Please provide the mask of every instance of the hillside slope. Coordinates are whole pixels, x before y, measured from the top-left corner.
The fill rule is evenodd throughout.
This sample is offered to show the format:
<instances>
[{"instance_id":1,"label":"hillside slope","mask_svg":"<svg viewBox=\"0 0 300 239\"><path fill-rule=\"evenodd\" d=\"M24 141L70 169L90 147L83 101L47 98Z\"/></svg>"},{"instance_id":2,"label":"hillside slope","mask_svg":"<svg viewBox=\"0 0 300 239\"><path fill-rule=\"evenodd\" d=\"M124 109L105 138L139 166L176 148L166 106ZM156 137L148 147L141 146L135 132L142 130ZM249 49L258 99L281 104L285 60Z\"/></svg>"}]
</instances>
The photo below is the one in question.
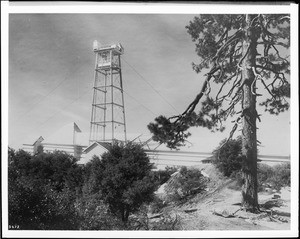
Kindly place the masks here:
<instances>
[{"instance_id":1,"label":"hillside slope","mask_svg":"<svg viewBox=\"0 0 300 239\"><path fill-rule=\"evenodd\" d=\"M203 195L198 194L197 196L180 205L171 205L163 209L163 213L178 217L179 218L181 230L286 230L290 229L290 188L284 188L278 193L271 192L271 193L264 192L259 194L259 203L263 212L256 214L244 211L240 208L241 194L240 190L234 189L235 182L233 180L222 177L212 165L210 165L203 169L209 175L210 179L208 191ZM159 191L162 195L162 190Z\"/></svg>"}]
</instances>

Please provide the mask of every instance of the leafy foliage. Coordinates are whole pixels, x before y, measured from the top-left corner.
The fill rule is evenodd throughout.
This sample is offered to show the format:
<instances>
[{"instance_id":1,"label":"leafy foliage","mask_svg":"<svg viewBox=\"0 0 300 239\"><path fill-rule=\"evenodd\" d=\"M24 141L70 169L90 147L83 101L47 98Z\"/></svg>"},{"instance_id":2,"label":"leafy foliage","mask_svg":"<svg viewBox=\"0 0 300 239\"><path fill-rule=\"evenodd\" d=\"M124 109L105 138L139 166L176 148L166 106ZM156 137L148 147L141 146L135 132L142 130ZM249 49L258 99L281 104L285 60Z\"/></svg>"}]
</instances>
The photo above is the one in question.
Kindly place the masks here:
<instances>
[{"instance_id":1,"label":"leafy foliage","mask_svg":"<svg viewBox=\"0 0 300 239\"><path fill-rule=\"evenodd\" d=\"M149 209L150 213L159 213L167 204L166 202L157 196L155 196L151 203L150 202Z\"/></svg>"},{"instance_id":2,"label":"leafy foliage","mask_svg":"<svg viewBox=\"0 0 300 239\"><path fill-rule=\"evenodd\" d=\"M219 147L213 151L213 154L214 158L211 162L216 165L216 166L224 175L225 176L231 176L232 174L237 172L241 170L242 166L243 159L242 154L242 139L243 138L239 137L237 139L233 139L229 141L224 145L226 141L226 139L222 140L220 143Z\"/></svg>"},{"instance_id":3,"label":"leafy foliage","mask_svg":"<svg viewBox=\"0 0 300 239\"><path fill-rule=\"evenodd\" d=\"M260 164L258 168L259 189L261 191L265 189L265 187L271 187L271 188L276 190L280 190L281 187L290 186L291 181L290 180L291 178L290 163L283 163L275 165L272 167L264 164Z\"/></svg>"},{"instance_id":4,"label":"leafy foliage","mask_svg":"<svg viewBox=\"0 0 300 239\"><path fill-rule=\"evenodd\" d=\"M94 155L91 161L90 161L85 165L83 170L84 184L82 188L83 194L86 195L90 195L99 193L101 186L101 177L99 177L99 173L101 169L102 171L101 164L101 159L97 156Z\"/></svg>"},{"instance_id":5,"label":"leafy foliage","mask_svg":"<svg viewBox=\"0 0 300 239\"><path fill-rule=\"evenodd\" d=\"M168 195L169 200L172 201L179 201L187 199L190 196L203 192L206 188L208 180L209 179L204 176L203 176L200 170L195 168L188 169L186 166L182 166L180 170L177 175L176 175L172 178L170 180L166 186L165 189Z\"/></svg>"},{"instance_id":6,"label":"leafy foliage","mask_svg":"<svg viewBox=\"0 0 300 239\"><path fill-rule=\"evenodd\" d=\"M267 99L263 102L260 103L260 105L265 106L265 111L269 112L270 114L274 114L276 115L289 109L289 102L285 101L286 102L282 102L282 97L290 97L290 84L286 84L276 87L274 87L271 91L273 98L271 99Z\"/></svg>"},{"instance_id":7,"label":"leafy foliage","mask_svg":"<svg viewBox=\"0 0 300 239\"><path fill-rule=\"evenodd\" d=\"M275 175L273 180L279 184L277 187L280 186L280 187L285 186L291 186L291 167L290 163L282 163L282 164L274 166Z\"/></svg>"},{"instance_id":8,"label":"leafy foliage","mask_svg":"<svg viewBox=\"0 0 300 239\"><path fill-rule=\"evenodd\" d=\"M181 224L180 217L177 215L175 215L175 217L168 214L163 214L159 221L155 222L153 222L150 229L153 230L174 231L172 230L181 230Z\"/></svg>"},{"instance_id":9,"label":"leafy foliage","mask_svg":"<svg viewBox=\"0 0 300 239\"><path fill-rule=\"evenodd\" d=\"M108 205L103 202L99 194L92 194L90 195L86 195L77 199L75 205L78 216L80 220L79 229L82 230L118 230L125 229L122 221L112 214L109 210Z\"/></svg>"},{"instance_id":10,"label":"leafy foliage","mask_svg":"<svg viewBox=\"0 0 300 239\"><path fill-rule=\"evenodd\" d=\"M186 139L190 136L189 132L185 133L185 132L189 127L185 125L181 124L175 124L173 123L168 119L164 116L160 116L156 118L155 119L156 123L151 123L148 125L148 129L153 133L153 137L152 137L154 141L158 141L162 143L166 143L169 148L175 148L178 146L183 146ZM176 142L173 141L174 138L177 138Z\"/></svg>"},{"instance_id":11,"label":"leafy foliage","mask_svg":"<svg viewBox=\"0 0 300 239\"><path fill-rule=\"evenodd\" d=\"M154 220L149 220L148 214L147 213L147 209L144 207L142 207L141 210L130 217L127 226L126 224L126 229L131 230L164 230L164 231L179 230L181 229L181 219L177 214L172 216L168 213L165 213L161 214L159 218Z\"/></svg>"},{"instance_id":12,"label":"leafy foliage","mask_svg":"<svg viewBox=\"0 0 300 239\"><path fill-rule=\"evenodd\" d=\"M150 175L151 179L152 182L158 187L163 184L167 182L170 178L172 174L178 171L178 168L176 167L171 167L167 166L164 170L151 171Z\"/></svg>"},{"instance_id":13,"label":"leafy foliage","mask_svg":"<svg viewBox=\"0 0 300 239\"><path fill-rule=\"evenodd\" d=\"M258 185L259 183L258 188L259 191L263 191L265 186L270 179L274 176L274 169L273 167L263 163L259 163L261 164L258 164Z\"/></svg>"},{"instance_id":14,"label":"leafy foliage","mask_svg":"<svg viewBox=\"0 0 300 239\"><path fill-rule=\"evenodd\" d=\"M71 156L61 152L57 152L50 154L40 154L32 156L22 150L16 151L9 148L8 157L8 195L9 225L18 225L19 229L28 230L67 230L76 229L78 224L77 217L73 202L75 202L76 196L81 186L81 174L79 166L76 163L76 159Z\"/></svg>"},{"instance_id":15,"label":"leafy foliage","mask_svg":"<svg viewBox=\"0 0 300 239\"><path fill-rule=\"evenodd\" d=\"M89 180L93 182L95 185L99 184L98 188L97 186L92 186L92 190L99 190L104 202L108 204L110 211L120 217L125 222L127 221L130 214L138 210L141 205L145 202L150 202L152 199L154 194L155 186L150 179L150 174L152 167L148 157L140 145L132 143L125 144L116 142L111 147L108 152L103 154L101 160L96 158L90 163L92 170L92 176Z\"/></svg>"}]
</instances>

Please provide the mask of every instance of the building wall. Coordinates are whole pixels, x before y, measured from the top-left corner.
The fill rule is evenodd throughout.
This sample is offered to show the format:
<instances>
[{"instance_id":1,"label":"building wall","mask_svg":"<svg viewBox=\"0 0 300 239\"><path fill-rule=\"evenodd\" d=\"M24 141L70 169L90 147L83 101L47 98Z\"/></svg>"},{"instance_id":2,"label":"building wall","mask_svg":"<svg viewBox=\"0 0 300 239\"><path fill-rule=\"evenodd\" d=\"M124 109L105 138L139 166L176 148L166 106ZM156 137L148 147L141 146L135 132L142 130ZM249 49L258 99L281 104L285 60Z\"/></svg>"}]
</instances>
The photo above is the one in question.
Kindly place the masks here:
<instances>
[{"instance_id":1,"label":"building wall","mask_svg":"<svg viewBox=\"0 0 300 239\"><path fill-rule=\"evenodd\" d=\"M55 151L63 151L71 155L80 160L82 157L84 148L86 148L86 146L74 145L56 144L42 144L44 143L40 144L43 148L43 152L48 153L46 152L52 153ZM33 155L36 151L35 150L34 145L30 146L29 145L25 145L23 148L24 151L28 152Z\"/></svg>"},{"instance_id":2,"label":"building wall","mask_svg":"<svg viewBox=\"0 0 300 239\"><path fill-rule=\"evenodd\" d=\"M102 147L96 147L87 153L83 153L80 162L77 163L81 164L85 164L90 161L93 157L95 155L100 157L103 153L109 151L106 148Z\"/></svg>"}]
</instances>

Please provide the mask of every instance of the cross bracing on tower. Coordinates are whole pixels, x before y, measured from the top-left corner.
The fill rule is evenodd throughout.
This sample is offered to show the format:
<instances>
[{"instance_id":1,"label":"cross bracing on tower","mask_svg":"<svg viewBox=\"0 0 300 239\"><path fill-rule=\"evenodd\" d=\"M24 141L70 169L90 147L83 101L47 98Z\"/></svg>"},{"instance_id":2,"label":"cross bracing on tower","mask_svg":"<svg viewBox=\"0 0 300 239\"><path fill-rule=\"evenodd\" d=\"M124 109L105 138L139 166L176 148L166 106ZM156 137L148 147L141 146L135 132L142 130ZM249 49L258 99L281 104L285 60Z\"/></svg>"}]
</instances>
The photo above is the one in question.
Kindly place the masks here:
<instances>
[{"instance_id":1,"label":"cross bracing on tower","mask_svg":"<svg viewBox=\"0 0 300 239\"><path fill-rule=\"evenodd\" d=\"M96 57L95 66L92 109L90 129L90 143L97 141L102 141L111 142L114 140L126 141L126 128L125 113L122 78L121 65L121 55L125 52L121 44L115 44L107 46L100 46L96 40L94 43L94 50Z\"/></svg>"}]
</instances>

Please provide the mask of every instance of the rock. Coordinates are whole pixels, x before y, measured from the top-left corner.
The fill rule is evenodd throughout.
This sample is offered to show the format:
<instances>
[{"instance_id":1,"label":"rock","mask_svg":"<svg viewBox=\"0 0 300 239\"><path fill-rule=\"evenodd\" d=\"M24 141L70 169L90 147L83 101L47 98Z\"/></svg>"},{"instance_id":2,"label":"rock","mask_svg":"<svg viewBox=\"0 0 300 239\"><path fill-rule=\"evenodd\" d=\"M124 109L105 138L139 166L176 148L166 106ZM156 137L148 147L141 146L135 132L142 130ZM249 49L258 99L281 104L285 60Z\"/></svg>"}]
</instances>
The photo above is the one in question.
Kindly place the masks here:
<instances>
[{"instance_id":1,"label":"rock","mask_svg":"<svg viewBox=\"0 0 300 239\"><path fill-rule=\"evenodd\" d=\"M188 209L184 210L184 212L189 213L197 211L199 209Z\"/></svg>"},{"instance_id":2,"label":"rock","mask_svg":"<svg viewBox=\"0 0 300 239\"><path fill-rule=\"evenodd\" d=\"M277 194L274 194L272 198L272 199L276 199L281 198L281 196Z\"/></svg>"},{"instance_id":3,"label":"rock","mask_svg":"<svg viewBox=\"0 0 300 239\"><path fill-rule=\"evenodd\" d=\"M226 218L230 218L235 217L234 215L230 213L226 210L221 211L223 212L219 212L213 211L212 214Z\"/></svg>"},{"instance_id":4,"label":"rock","mask_svg":"<svg viewBox=\"0 0 300 239\"><path fill-rule=\"evenodd\" d=\"M160 213L158 214L149 215L148 218L151 219L158 218L162 216L164 214Z\"/></svg>"},{"instance_id":5,"label":"rock","mask_svg":"<svg viewBox=\"0 0 300 239\"><path fill-rule=\"evenodd\" d=\"M206 177L209 178L209 175L205 172L202 170L201 169L201 174Z\"/></svg>"}]
</instances>

